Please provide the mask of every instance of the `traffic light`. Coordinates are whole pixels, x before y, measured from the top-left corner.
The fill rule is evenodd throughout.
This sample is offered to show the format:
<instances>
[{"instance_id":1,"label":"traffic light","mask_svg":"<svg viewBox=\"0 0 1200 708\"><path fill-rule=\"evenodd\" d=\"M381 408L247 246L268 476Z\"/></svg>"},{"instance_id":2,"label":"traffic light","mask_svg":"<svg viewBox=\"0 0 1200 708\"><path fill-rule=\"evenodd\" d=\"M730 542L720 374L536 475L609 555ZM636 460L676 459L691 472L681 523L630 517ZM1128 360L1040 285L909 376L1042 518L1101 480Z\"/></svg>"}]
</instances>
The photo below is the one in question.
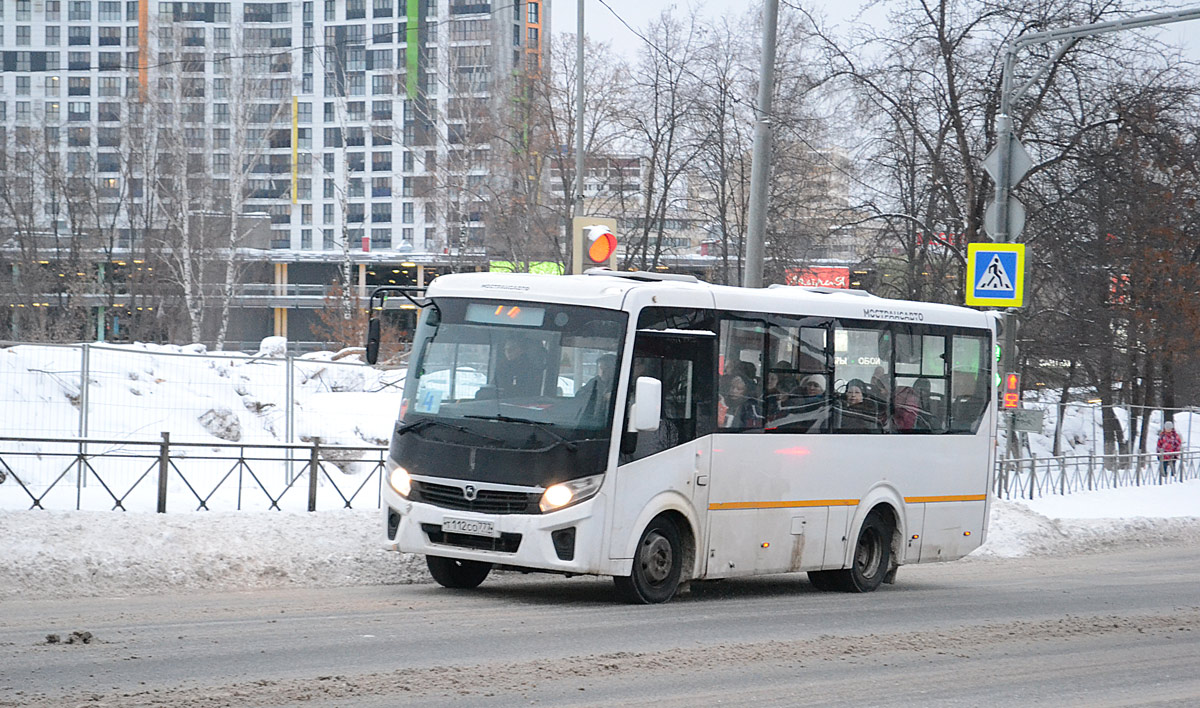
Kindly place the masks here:
<instances>
[{"instance_id":1,"label":"traffic light","mask_svg":"<svg viewBox=\"0 0 1200 708\"><path fill-rule=\"evenodd\" d=\"M616 264L616 252L618 241L615 235L617 224L615 219L591 216L573 217L572 272L578 274L591 267L603 267L614 268Z\"/></svg>"},{"instance_id":2,"label":"traffic light","mask_svg":"<svg viewBox=\"0 0 1200 708\"><path fill-rule=\"evenodd\" d=\"M607 226L596 225L585 228L586 250L587 257L592 264L607 265L615 252L617 244L617 238Z\"/></svg>"},{"instance_id":3,"label":"traffic light","mask_svg":"<svg viewBox=\"0 0 1200 708\"><path fill-rule=\"evenodd\" d=\"M1003 405L1004 409L1016 409L1020 407L1021 390L1020 387L1020 373L1007 373L1004 378Z\"/></svg>"}]
</instances>

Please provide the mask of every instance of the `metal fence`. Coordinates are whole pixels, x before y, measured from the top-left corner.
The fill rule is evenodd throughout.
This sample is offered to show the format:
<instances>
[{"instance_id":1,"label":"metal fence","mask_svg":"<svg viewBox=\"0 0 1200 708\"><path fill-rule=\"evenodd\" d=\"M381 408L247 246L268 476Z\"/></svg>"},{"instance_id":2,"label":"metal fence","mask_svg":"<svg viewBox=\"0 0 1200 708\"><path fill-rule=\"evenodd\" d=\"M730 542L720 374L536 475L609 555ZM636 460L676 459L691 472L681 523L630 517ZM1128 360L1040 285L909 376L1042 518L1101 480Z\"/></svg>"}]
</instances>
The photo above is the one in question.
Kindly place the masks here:
<instances>
[{"instance_id":1,"label":"metal fence","mask_svg":"<svg viewBox=\"0 0 1200 708\"><path fill-rule=\"evenodd\" d=\"M387 448L376 446L340 446L269 444L248 445L175 442L165 432L158 443L123 440L0 437L0 508L147 511L157 512L247 510L312 511L332 509L379 508Z\"/></svg>"},{"instance_id":2,"label":"metal fence","mask_svg":"<svg viewBox=\"0 0 1200 708\"><path fill-rule=\"evenodd\" d=\"M1111 455L1081 455L1005 460L997 463L994 491L995 497L1009 499L1030 499L1057 494L1062 495L1091 490L1166 484L1200 478L1200 451L1181 452L1171 468L1163 468L1161 456L1153 453L1142 453Z\"/></svg>"}]
</instances>

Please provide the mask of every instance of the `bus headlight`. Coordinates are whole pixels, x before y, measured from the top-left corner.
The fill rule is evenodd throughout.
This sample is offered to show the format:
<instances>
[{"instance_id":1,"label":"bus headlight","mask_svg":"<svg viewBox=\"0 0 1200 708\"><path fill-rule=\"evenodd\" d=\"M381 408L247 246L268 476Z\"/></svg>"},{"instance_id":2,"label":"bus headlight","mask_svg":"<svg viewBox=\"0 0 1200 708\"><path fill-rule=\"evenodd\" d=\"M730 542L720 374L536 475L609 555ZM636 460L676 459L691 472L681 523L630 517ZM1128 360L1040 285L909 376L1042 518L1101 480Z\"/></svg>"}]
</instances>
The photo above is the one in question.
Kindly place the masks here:
<instances>
[{"instance_id":1,"label":"bus headlight","mask_svg":"<svg viewBox=\"0 0 1200 708\"><path fill-rule=\"evenodd\" d=\"M544 513L559 509L585 500L595 495L599 490L603 480L603 475L595 475L588 477L572 480L552 485L544 490L539 506L540 510Z\"/></svg>"},{"instance_id":2,"label":"bus headlight","mask_svg":"<svg viewBox=\"0 0 1200 708\"><path fill-rule=\"evenodd\" d=\"M407 470L388 457L386 464L388 471L387 478L389 486L398 494L403 497L407 498L411 491L411 479Z\"/></svg>"}]
</instances>

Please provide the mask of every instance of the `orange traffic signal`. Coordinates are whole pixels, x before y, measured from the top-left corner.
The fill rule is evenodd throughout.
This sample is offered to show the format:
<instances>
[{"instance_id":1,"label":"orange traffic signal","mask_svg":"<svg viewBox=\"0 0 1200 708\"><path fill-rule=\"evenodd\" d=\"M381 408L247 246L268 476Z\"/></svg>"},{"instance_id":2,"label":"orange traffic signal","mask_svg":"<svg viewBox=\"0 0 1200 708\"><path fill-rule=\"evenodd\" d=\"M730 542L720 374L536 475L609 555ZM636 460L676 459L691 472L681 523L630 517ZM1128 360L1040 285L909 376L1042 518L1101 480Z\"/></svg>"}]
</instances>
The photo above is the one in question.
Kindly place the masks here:
<instances>
[{"instance_id":1,"label":"orange traffic signal","mask_svg":"<svg viewBox=\"0 0 1200 708\"><path fill-rule=\"evenodd\" d=\"M1020 374L1016 373L1007 373L1004 379L1003 408L1008 409L1016 409L1020 407L1020 397L1021 393L1020 386Z\"/></svg>"},{"instance_id":2,"label":"orange traffic signal","mask_svg":"<svg viewBox=\"0 0 1200 708\"><path fill-rule=\"evenodd\" d=\"M617 240L610 230L604 227L594 227L588 230L588 239L587 256L592 263L608 263L617 247Z\"/></svg>"}]
</instances>

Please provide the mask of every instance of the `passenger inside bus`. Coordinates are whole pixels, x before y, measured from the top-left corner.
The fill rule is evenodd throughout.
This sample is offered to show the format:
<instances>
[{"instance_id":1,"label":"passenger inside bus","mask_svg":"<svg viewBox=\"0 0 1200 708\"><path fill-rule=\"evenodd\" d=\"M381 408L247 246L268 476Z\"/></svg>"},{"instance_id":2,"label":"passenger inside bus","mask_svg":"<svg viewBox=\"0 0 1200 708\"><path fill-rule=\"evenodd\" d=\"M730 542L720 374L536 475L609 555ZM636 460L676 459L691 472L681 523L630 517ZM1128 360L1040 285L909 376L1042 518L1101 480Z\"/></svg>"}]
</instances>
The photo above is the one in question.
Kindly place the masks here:
<instances>
[{"instance_id":1,"label":"passenger inside bus","mask_svg":"<svg viewBox=\"0 0 1200 708\"><path fill-rule=\"evenodd\" d=\"M785 361L779 361L767 376L767 381L765 407L768 420L778 417L781 412L797 403L794 381L791 375L784 373L790 369L789 363Z\"/></svg>"},{"instance_id":2,"label":"passenger inside bus","mask_svg":"<svg viewBox=\"0 0 1200 708\"><path fill-rule=\"evenodd\" d=\"M597 360L597 374L581 388L577 398L583 402L583 406L581 410L581 420L593 425L607 421L613 395L616 366L616 355L607 353L599 356Z\"/></svg>"},{"instance_id":3,"label":"passenger inside bus","mask_svg":"<svg viewBox=\"0 0 1200 708\"><path fill-rule=\"evenodd\" d=\"M753 394L751 386L742 374L736 373L727 376L722 387L722 404L726 411L721 428L755 428L762 427L763 419L759 402Z\"/></svg>"},{"instance_id":4,"label":"passenger inside bus","mask_svg":"<svg viewBox=\"0 0 1200 708\"><path fill-rule=\"evenodd\" d=\"M861 379L853 379L847 384L844 398L839 413L839 428L840 432L859 433L876 433L880 432L877 407L865 397L867 387Z\"/></svg>"},{"instance_id":5,"label":"passenger inside bus","mask_svg":"<svg viewBox=\"0 0 1200 708\"><path fill-rule=\"evenodd\" d=\"M500 357L496 365L494 383L500 398L540 396L546 365L546 356L541 344L524 335L512 334L504 340Z\"/></svg>"}]
</instances>

